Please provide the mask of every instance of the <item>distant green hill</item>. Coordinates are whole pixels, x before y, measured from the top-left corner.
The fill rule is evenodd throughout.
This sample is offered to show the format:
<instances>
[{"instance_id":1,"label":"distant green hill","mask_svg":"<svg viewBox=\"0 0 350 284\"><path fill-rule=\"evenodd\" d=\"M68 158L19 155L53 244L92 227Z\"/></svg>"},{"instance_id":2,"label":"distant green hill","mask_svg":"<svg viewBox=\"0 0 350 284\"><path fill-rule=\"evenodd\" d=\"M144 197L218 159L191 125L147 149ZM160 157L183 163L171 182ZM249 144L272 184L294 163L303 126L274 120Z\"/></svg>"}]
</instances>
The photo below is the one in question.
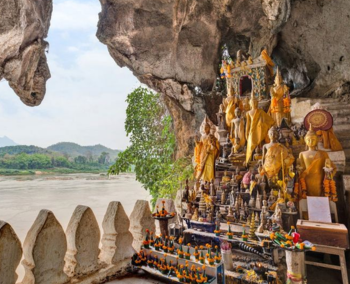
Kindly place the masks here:
<instances>
[{"instance_id":1,"label":"distant green hill","mask_svg":"<svg viewBox=\"0 0 350 284\"><path fill-rule=\"evenodd\" d=\"M52 145L47 148L49 150L58 152L62 154L66 154L73 158L79 156L86 156L99 157L103 151L104 152L109 153L111 160L115 160L117 157L120 151L111 149L99 144L98 145L90 146L82 146L78 144L70 142L61 142L56 144Z\"/></svg>"},{"instance_id":2,"label":"distant green hill","mask_svg":"<svg viewBox=\"0 0 350 284\"><path fill-rule=\"evenodd\" d=\"M6 136L2 136L4 137L0 137L0 147L13 146L17 145L17 143L16 143L11 139Z\"/></svg>"},{"instance_id":3,"label":"distant green hill","mask_svg":"<svg viewBox=\"0 0 350 284\"><path fill-rule=\"evenodd\" d=\"M16 146L12 146L0 147L0 156L2 156L6 154L13 155L22 154L20 153L33 154L49 154L53 155L52 151L48 150L49 149L42 148L35 146L31 145L31 146L22 145L18 145Z\"/></svg>"}]
</instances>

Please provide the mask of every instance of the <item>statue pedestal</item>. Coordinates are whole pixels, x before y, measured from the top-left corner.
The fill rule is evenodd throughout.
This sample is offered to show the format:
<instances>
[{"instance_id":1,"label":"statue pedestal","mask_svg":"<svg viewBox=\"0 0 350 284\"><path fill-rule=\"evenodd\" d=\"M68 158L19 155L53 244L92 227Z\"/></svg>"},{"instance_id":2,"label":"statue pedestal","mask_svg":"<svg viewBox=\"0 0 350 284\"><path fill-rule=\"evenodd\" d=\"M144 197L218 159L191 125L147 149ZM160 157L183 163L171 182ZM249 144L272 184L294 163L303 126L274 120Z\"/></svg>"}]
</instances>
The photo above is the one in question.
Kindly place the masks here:
<instances>
[{"instance_id":1,"label":"statue pedestal","mask_svg":"<svg viewBox=\"0 0 350 284\"><path fill-rule=\"evenodd\" d=\"M226 139L227 137L228 131L224 129L219 129L217 132L219 136L219 140L220 146L222 146L226 143Z\"/></svg>"}]
</instances>

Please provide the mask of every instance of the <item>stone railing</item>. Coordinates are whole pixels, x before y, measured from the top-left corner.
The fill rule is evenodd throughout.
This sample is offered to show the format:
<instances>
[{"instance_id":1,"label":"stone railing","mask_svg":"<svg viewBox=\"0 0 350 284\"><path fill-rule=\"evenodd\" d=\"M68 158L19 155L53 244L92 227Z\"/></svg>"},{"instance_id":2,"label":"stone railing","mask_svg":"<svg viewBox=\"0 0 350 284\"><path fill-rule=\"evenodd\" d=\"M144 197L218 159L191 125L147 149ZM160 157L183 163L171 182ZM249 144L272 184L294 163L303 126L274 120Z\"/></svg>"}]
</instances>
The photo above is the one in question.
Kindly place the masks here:
<instances>
[{"instance_id":1,"label":"stone railing","mask_svg":"<svg viewBox=\"0 0 350 284\"><path fill-rule=\"evenodd\" d=\"M53 283L57 284L72 283L101 283L125 274L130 264L130 258L141 246L146 228L155 231L155 224L147 201L138 200L129 219L120 202L110 202L102 224L103 231L102 240L98 223L92 210L88 207L80 205L75 209L65 232L53 213L48 210L41 210L33 225L28 232L22 247L21 243L13 229L8 223L0 221L0 284L15 284L18 277L16 270L22 258L22 252L24 258L22 264L25 269L25 274L21 284L46 284Z\"/></svg>"}]
</instances>

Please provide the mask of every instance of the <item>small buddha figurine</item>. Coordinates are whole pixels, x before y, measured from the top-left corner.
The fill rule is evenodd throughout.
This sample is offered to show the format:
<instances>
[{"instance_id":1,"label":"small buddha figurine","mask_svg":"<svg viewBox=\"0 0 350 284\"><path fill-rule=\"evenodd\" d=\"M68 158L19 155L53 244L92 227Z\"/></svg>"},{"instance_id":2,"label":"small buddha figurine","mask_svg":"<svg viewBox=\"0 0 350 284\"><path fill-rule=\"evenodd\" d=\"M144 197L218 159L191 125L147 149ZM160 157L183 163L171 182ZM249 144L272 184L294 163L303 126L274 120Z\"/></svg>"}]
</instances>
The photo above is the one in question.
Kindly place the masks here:
<instances>
[{"instance_id":1,"label":"small buddha figurine","mask_svg":"<svg viewBox=\"0 0 350 284\"><path fill-rule=\"evenodd\" d=\"M266 214L262 211L261 210L260 217L260 224L257 229L258 234L259 233L263 233L266 228L266 220L264 214Z\"/></svg>"},{"instance_id":2,"label":"small buddha figurine","mask_svg":"<svg viewBox=\"0 0 350 284\"><path fill-rule=\"evenodd\" d=\"M215 186L214 185L214 181L212 180L210 184L210 196L216 196Z\"/></svg>"},{"instance_id":3,"label":"small buddha figurine","mask_svg":"<svg viewBox=\"0 0 350 284\"><path fill-rule=\"evenodd\" d=\"M226 128L225 114L223 110L223 106L221 103L219 107L219 112L217 114L218 126L220 130L225 130Z\"/></svg>"},{"instance_id":4,"label":"small buddha figurine","mask_svg":"<svg viewBox=\"0 0 350 284\"><path fill-rule=\"evenodd\" d=\"M324 196L323 187L323 181L325 177L325 173L323 169L325 165L327 158L330 162L329 164L332 169L333 176L336 172L336 168L334 164L330 161L327 152L317 150L318 137L312 128L310 124L310 128L305 137L305 142L308 147L308 150L300 153L299 156L300 161L301 171L299 178L301 186L305 186L308 196ZM301 188L302 192L305 189Z\"/></svg>"},{"instance_id":5,"label":"small buddha figurine","mask_svg":"<svg viewBox=\"0 0 350 284\"><path fill-rule=\"evenodd\" d=\"M196 141L195 152L194 150L195 162L196 166L195 167L195 175L197 180L201 179L208 182L215 178L214 173L215 161L218 156L220 151L220 147L219 142L215 136L210 133L211 129L211 125L212 123L206 115L201 127L204 131L200 141Z\"/></svg>"},{"instance_id":6,"label":"small buddha figurine","mask_svg":"<svg viewBox=\"0 0 350 284\"><path fill-rule=\"evenodd\" d=\"M227 161L227 157L230 155L232 143L231 142L229 134L227 134L227 136L226 141L223 146L222 156L223 157L219 160L225 162Z\"/></svg>"},{"instance_id":7,"label":"small buddha figurine","mask_svg":"<svg viewBox=\"0 0 350 284\"><path fill-rule=\"evenodd\" d=\"M247 142L246 161L247 166L253 155L253 153L257 146L266 138L268 131L274 124L274 120L261 109L258 109L258 102L253 96L250 101L251 110L246 114L246 129L245 133Z\"/></svg>"},{"instance_id":8,"label":"small buddha figurine","mask_svg":"<svg viewBox=\"0 0 350 284\"><path fill-rule=\"evenodd\" d=\"M233 143L230 156L228 157L231 157L236 153L243 147L244 147L246 141L245 137L244 120L241 116L242 116L242 112L240 108L236 108L235 111L235 117L231 122L231 132L230 134L232 143Z\"/></svg>"},{"instance_id":9,"label":"small buddha figurine","mask_svg":"<svg viewBox=\"0 0 350 284\"><path fill-rule=\"evenodd\" d=\"M252 196L249 200L248 206L251 208L255 208L255 203L256 205L255 198Z\"/></svg>"},{"instance_id":10,"label":"small buddha figurine","mask_svg":"<svg viewBox=\"0 0 350 284\"><path fill-rule=\"evenodd\" d=\"M274 191L271 189L269 197L267 202L268 204L268 208L270 208L275 204L276 200L276 196L274 195Z\"/></svg>"},{"instance_id":11,"label":"small buddha figurine","mask_svg":"<svg viewBox=\"0 0 350 284\"><path fill-rule=\"evenodd\" d=\"M192 216L192 219L190 220L197 221L199 220L199 215L198 208L195 208L195 210Z\"/></svg>"},{"instance_id":12,"label":"small buddha figurine","mask_svg":"<svg viewBox=\"0 0 350 284\"><path fill-rule=\"evenodd\" d=\"M255 205L256 210L257 209L261 209L261 197L258 192L257 195Z\"/></svg>"},{"instance_id":13,"label":"small buddha figurine","mask_svg":"<svg viewBox=\"0 0 350 284\"><path fill-rule=\"evenodd\" d=\"M226 195L225 190L223 190L221 196L221 205L225 205L226 203Z\"/></svg>"},{"instance_id":14,"label":"small buddha figurine","mask_svg":"<svg viewBox=\"0 0 350 284\"><path fill-rule=\"evenodd\" d=\"M226 169L224 172L224 176L222 178L222 183L228 183L232 180L231 179L228 175Z\"/></svg>"},{"instance_id":15,"label":"small buddha figurine","mask_svg":"<svg viewBox=\"0 0 350 284\"><path fill-rule=\"evenodd\" d=\"M274 86L270 89L271 101L270 112L276 126L280 126L283 118L286 118L288 125L291 122L290 107L289 89L283 81L282 77L278 68L276 73L275 82Z\"/></svg>"}]
</instances>

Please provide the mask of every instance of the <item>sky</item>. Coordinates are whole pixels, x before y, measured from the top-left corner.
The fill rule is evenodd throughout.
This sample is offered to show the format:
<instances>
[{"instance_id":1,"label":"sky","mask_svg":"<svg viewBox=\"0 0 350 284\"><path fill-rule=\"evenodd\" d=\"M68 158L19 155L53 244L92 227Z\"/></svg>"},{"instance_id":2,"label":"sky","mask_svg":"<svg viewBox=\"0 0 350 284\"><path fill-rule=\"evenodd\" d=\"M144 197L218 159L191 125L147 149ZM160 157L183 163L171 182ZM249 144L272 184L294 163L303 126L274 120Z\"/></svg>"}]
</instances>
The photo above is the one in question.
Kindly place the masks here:
<instances>
[{"instance_id":1,"label":"sky","mask_svg":"<svg viewBox=\"0 0 350 284\"><path fill-rule=\"evenodd\" d=\"M125 149L129 142L124 130L125 112L127 105L125 101L128 93L140 85L138 81L127 68L121 68L117 65L109 54L105 45L99 42L95 35L97 30L98 14L102 8L98 0L53 0L54 4L49 35L47 39L50 45L47 56L51 77L47 82L47 91L44 99L40 106L34 107L29 107L23 104L5 80L0 81L0 136L7 136L19 144L46 147L59 142L73 142L83 145L92 145L101 144L114 149Z\"/></svg>"}]
</instances>

